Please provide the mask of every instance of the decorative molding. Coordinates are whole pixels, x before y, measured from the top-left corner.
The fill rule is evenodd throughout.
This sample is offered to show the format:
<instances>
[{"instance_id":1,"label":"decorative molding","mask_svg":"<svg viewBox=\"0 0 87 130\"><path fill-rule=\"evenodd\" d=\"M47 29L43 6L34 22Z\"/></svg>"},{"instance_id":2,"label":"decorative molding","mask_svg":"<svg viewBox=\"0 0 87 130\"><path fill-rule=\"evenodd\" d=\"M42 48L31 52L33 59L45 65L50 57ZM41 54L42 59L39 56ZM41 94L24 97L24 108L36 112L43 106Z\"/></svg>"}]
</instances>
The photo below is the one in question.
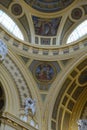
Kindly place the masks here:
<instances>
[{"instance_id":1,"label":"decorative molding","mask_svg":"<svg viewBox=\"0 0 87 130\"><path fill-rule=\"evenodd\" d=\"M22 41L17 40L9 34L1 27L0 28L0 38L5 40L6 44L7 43L10 48L13 48L14 46L14 51L15 49L16 53L20 53L19 52L23 54L21 55L25 54L24 55L29 57L32 56L32 57L37 59L38 58L42 60L43 59L44 61L44 59L48 61L49 58L49 61L51 57L51 60L64 59L68 57L68 59L71 58L80 53L81 55L81 51L83 53L87 52L87 38L85 37L79 41L72 44L57 46L58 45L53 46L55 45L47 46L48 45L44 46L40 46ZM13 44L16 42L16 45ZM46 53L43 52L46 50ZM7 39L5 37L6 35ZM35 54L37 53L37 55ZM36 50L36 53L35 52Z\"/></svg>"},{"instance_id":2,"label":"decorative molding","mask_svg":"<svg viewBox=\"0 0 87 130\"><path fill-rule=\"evenodd\" d=\"M23 107L24 106L24 102L26 98L31 96L31 94L26 82L21 72L14 62L9 58L11 57L6 57L5 61L3 63L4 65L11 75L16 84L16 86L19 92L20 99L20 103Z\"/></svg>"},{"instance_id":3,"label":"decorative molding","mask_svg":"<svg viewBox=\"0 0 87 130\"><path fill-rule=\"evenodd\" d=\"M0 120L2 124L5 123L4 125L7 125L12 127L16 129L17 130L21 129L26 130L24 129L29 130L37 130L37 129L22 121L20 119L13 115L9 113L5 112L5 114L4 112L0 118Z\"/></svg>"},{"instance_id":4,"label":"decorative molding","mask_svg":"<svg viewBox=\"0 0 87 130\"><path fill-rule=\"evenodd\" d=\"M0 42L0 61L3 61L5 58L8 52L7 46L1 39Z\"/></svg>"}]
</instances>

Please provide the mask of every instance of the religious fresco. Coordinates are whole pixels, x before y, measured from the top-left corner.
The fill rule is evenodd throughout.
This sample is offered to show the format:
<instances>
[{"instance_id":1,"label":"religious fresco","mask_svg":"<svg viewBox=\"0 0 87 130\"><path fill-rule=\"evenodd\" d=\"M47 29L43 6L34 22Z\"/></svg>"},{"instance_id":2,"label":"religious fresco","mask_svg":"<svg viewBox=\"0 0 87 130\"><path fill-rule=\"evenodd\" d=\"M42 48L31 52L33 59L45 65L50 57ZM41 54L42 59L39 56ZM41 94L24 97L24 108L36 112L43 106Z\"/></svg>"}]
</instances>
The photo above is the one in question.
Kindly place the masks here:
<instances>
[{"instance_id":1,"label":"religious fresco","mask_svg":"<svg viewBox=\"0 0 87 130\"><path fill-rule=\"evenodd\" d=\"M51 86L52 83L55 79L58 73L59 74L61 72L61 68L58 62L52 61L54 62L48 61L50 62L45 61L33 60L33 61L29 67L29 71L33 74L32 75L34 78L37 84L37 87L41 90L43 90L48 91Z\"/></svg>"},{"instance_id":2,"label":"religious fresco","mask_svg":"<svg viewBox=\"0 0 87 130\"><path fill-rule=\"evenodd\" d=\"M58 27L60 23L61 17L57 18L47 19L41 18L34 16L32 16L33 21L35 30L35 34L37 35L46 36L55 36L57 33Z\"/></svg>"},{"instance_id":3,"label":"religious fresco","mask_svg":"<svg viewBox=\"0 0 87 130\"><path fill-rule=\"evenodd\" d=\"M38 81L43 82L48 82L52 80L55 74L54 69L51 65L46 63L47 64L41 63L43 64L40 64L36 67L35 72L35 76Z\"/></svg>"},{"instance_id":4,"label":"religious fresco","mask_svg":"<svg viewBox=\"0 0 87 130\"><path fill-rule=\"evenodd\" d=\"M35 9L39 11L46 12L46 13L58 11L62 10L74 2L76 0L24 0L28 5Z\"/></svg>"}]
</instances>

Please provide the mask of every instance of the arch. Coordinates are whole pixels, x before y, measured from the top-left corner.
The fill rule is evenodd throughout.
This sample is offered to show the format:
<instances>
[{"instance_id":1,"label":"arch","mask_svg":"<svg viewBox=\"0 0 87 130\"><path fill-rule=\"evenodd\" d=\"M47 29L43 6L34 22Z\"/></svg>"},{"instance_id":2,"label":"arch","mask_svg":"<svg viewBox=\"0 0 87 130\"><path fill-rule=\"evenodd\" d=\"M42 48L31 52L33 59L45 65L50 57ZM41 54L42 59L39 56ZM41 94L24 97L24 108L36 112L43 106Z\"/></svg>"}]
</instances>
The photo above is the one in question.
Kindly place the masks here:
<instances>
[{"instance_id":1,"label":"arch","mask_svg":"<svg viewBox=\"0 0 87 130\"><path fill-rule=\"evenodd\" d=\"M72 129L77 130L77 122L80 118L81 120L81 115L84 114L83 111L84 113L83 109L85 105L86 103L87 105L87 89L85 88L83 92L81 94L81 96L80 96L78 101L74 108L73 112L71 116L70 124L71 128L70 130L74 130ZM85 113L86 113L86 112L85 111ZM87 118L86 117L86 119L87 119Z\"/></svg>"},{"instance_id":2,"label":"arch","mask_svg":"<svg viewBox=\"0 0 87 130\"><path fill-rule=\"evenodd\" d=\"M4 112L8 112L14 115L18 116L19 109L20 109L18 97L17 91L15 87L15 85L11 79L11 77L10 76L2 65L0 65L0 81L2 84L5 95L5 100L6 98L5 105Z\"/></svg>"},{"instance_id":3,"label":"arch","mask_svg":"<svg viewBox=\"0 0 87 130\"><path fill-rule=\"evenodd\" d=\"M14 81L15 79L15 85L14 85L16 90L20 90L20 92L17 91L16 93L18 93L17 99L15 99L15 102L12 104L14 105L16 101L18 99L19 99L18 104L19 105L18 108L20 109L15 110L19 113L17 114L18 113L14 114L17 115L17 116L22 114L25 112L21 110L23 110L22 107L21 103L24 104L24 101L25 97L23 96L24 90L24 89L21 89L21 85L23 84L18 83L18 79L20 79L17 77L21 77L20 78L22 77L22 82L23 82L25 89L26 94L28 94L27 97L37 98L36 99L37 101L36 102L37 106L36 104L36 109L37 111L35 116L35 120L37 120L37 122L40 122L39 124L39 128L41 128L41 116L39 115L41 115L41 111L40 107L41 105L39 101L40 98L37 96L39 96L37 88L36 89L35 87L36 85L32 79L30 73L28 73L27 69L24 67L25 65L16 54L14 54L10 49L7 57L6 55L5 61L3 63L4 67L6 68L9 73L11 77L10 76L9 81L10 83L10 79L13 78ZM19 76L17 76L13 73L16 72L16 69L18 73L17 73ZM11 63L11 67L12 65L14 69L12 70L14 71L11 70L10 65ZM12 97L15 97L15 94L13 94L14 96ZM14 93L14 90L11 91ZM33 87L31 87L32 85ZM35 88L35 91L34 89ZM9 111L10 113L10 110Z\"/></svg>"},{"instance_id":4,"label":"arch","mask_svg":"<svg viewBox=\"0 0 87 130\"><path fill-rule=\"evenodd\" d=\"M87 34L87 20L84 21L75 28L69 36L66 43L68 44L77 40Z\"/></svg>"},{"instance_id":5,"label":"arch","mask_svg":"<svg viewBox=\"0 0 87 130\"><path fill-rule=\"evenodd\" d=\"M54 93L55 94L50 96L52 96L52 99L49 104L50 111L48 112L49 114L47 115L51 115L47 118L49 118L48 120L49 128L48 129L58 129L62 130L65 128L61 128L61 126L59 128L59 125L61 125L66 127L68 129L66 126L66 125L64 125L63 118L64 118L65 114L66 114L68 113L63 113L63 115L60 115L60 114L62 111L63 110L59 108L63 108L63 104L62 104L65 99L65 96L69 94L65 93L68 91L73 81L74 81L74 77L72 81L72 78L71 77L70 79L72 70L76 70L75 69L77 70L77 74L78 76L80 72L81 74L80 68L78 72L78 68L76 67L80 66L84 67L85 65L85 68L86 68L85 64L86 65L87 58L86 60L87 55L79 55L81 56L77 58L72 62L74 63L72 66L72 64L68 66L66 71L64 75L64 72L62 76L61 82L56 83L57 86L56 87ZM66 85L65 84L65 81L69 80L68 79L69 76L69 78L71 81L70 80L67 84L66 82ZM73 97L69 98L68 102L67 103L68 106L69 104L71 100L69 100ZM64 112L67 108L66 107L65 109L66 105L64 108ZM74 103L73 108L74 106L76 102L75 100ZM71 112L68 110L70 113L74 112L72 111L73 109L71 111ZM53 128L51 128L49 127L51 126L55 127ZM62 119L59 119L59 115L60 116ZM83 62L84 60L84 66L83 64L82 66ZM65 85L65 87L66 86L64 90L64 84ZM62 123L59 121L62 120ZM82 71L84 69L83 67ZM77 78L76 76L75 78ZM60 90L59 88L60 86ZM65 123L67 124L67 122ZM74 91L73 92L74 94ZM53 108L54 107L56 108Z\"/></svg>"},{"instance_id":6,"label":"arch","mask_svg":"<svg viewBox=\"0 0 87 130\"><path fill-rule=\"evenodd\" d=\"M9 18L11 17L7 15L4 11L0 10L0 24L5 27L8 31L18 38L22 40L24 40L24 37L21 31L17 25L12 19L13 18Z\"/></svg>"}]
</instances>

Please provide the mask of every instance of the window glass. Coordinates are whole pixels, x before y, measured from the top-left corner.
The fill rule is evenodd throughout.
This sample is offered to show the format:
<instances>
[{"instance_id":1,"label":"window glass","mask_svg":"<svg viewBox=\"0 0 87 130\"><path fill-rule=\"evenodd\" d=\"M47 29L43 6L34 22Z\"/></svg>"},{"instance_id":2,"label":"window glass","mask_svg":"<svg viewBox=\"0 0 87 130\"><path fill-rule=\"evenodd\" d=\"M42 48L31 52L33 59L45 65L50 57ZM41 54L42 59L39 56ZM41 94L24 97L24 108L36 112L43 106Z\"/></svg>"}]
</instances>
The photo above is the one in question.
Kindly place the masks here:
<instances>
[{"instance_id":1,"label":"window glass","mask_svg":"<svg viewBox=\"0 0 87 130\"><path fill-rule=\"evenodd\" d=\"M0 23L10 32L17 37L22 40L24 40L23 34L22 33L19 28L16 24L6 13L1 10L0 11Z\"/></svg>"},{"instance_id":2,"label":"window glass","mask_svg":"<svg viewBox=\"0 0 87 130\"><path fill-rule=\"evenodd\" d=\"M70 35L68 38L67 43L68 44L77 40L86 34L87 34L87 20L86 20L80 24Z\"/></svg>"}]
</instances>

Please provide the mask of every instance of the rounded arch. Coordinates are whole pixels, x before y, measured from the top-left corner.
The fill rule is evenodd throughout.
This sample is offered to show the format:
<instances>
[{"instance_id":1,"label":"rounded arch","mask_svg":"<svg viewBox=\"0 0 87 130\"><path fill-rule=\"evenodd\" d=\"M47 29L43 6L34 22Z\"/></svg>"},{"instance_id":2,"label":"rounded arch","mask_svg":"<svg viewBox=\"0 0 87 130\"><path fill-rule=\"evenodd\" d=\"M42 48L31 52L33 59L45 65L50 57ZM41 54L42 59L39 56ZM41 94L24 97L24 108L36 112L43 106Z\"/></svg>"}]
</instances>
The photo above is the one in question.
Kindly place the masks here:
<instances>
[{"instance_id":1,"label":"rounded arch","mask_svg":"<svg viewBox=\"0 0 87 130\"><path fill-rule=\"evenodd\" d=\"M69 37L73 32L76 28L78 28L85 20L86 22L86 16L83 16L80 20L76 21L68 30L64 36L62 42L64 44L69 44L67 45L74 43L78 42L78 41L83 39L84 38L86 34L84 35L83 35L74 41L73 41L69 43L67 43L67 41Z\"/></svg>"},{"instance_id":2,"label":"rounded arch","mask_svg":"<svg viewBox=\"0 0 87 130\"><path fill-rule=\"evenodd\" d=\"M54 94L50 96L52 96L52 100L50 102L48 108L49 106L48 110L50 108L49 114L47 115L50 115L48 120L48 125L49 123L48 127L50 127L47 129L55 129L53 128L62 130L64 129L65 130L63 126L66 126L66 129L69 129L69 124L71 116L72 112L73 114L73 109L75 106L77 101L78 100L73 98L77 98L80 96L78 94L77 97L75 97L76 95L76 91L79 90L80 90L80 95L81 93L82 87L78 86L78 84L74 86L75 81L77 77L76 76L80 74L83 71L79 70L84 68L85 66L86 68L87 62L87 58L86 60L87 54L84 55L79 55L79 57L75 59L71 65L69 66L68 67L66 72L62 73L62 78L60 82L58 83L56 83L56 90L55 88L54 93ZM64 122L65 118L69 118L67 122L66 123ZM73 77L74 75L75 77L75 78ZM80 67L82 66L83 68ZM72 88L76 88L74 89L73 89ZM65 125L68 124L67 126ZM66 76L67 74L67 78ZM71 91L71 89L73 90ZM69 93L70 91L70 95ZM51 126L52 128L50 128ZM76 72L78 73L75 73ZM73 94L73 97L72 96Z\"/></svg>"},{"instance_id":3,"label":"rounded arch","mask_svg":"<svg viewBox=\"0 0 87 130\"><path fill-rule=\"evenodd\" d=\"M69 43L74 42L76 41L87 34L87 20L85 20L79 24L72 32L69 36L67 40L67 44L71 44Z\"/></svg>"},{"instance_id":4,"label":"rounded arch","mask_svg":"<svg viewBox=\"0 0 87 130\"><path fill-rule=\"evenodd\" d=\"M25 41L29 41L26 31L23 26L20 22L18 18L15 17L14 19L14 16L11 11L11 9L8 11L4 6L0 5L1 10L9 16L18 27L21 32L23 35ZM20 39L17 37L16 38L14 34L13 34L2 25L0 24L2 28L5 28L3 29L7 30L8 34L11 35L18 40L22 40ZM13 3L13 2L12 1L12 3ZM10 7L9 6L9 8L10 8Z\"/></svg>"},{"instance_id":5,"label":"rounded arch","mask_svg":"<svg viewBox=\"0 0 87 130\"><path fill-rule=\"evenodd\" d=\"M31 78L31 74L29 72L28 68L26 68L24 63L22 61L20 57L21 56L18 56L12 52L13 51L9 49L8 53L9 51L7 58L6 56L5 62L4 64L6 68L7 68L10 73L11 76L12 74L14 81L15 79L15 84L17 83L19 78L17 77L22 77L22 81L24 85L25 83L25 90L26 94L28 94L26 98L29 97L33 98L34 99L35 97L36 101L36 108L37 106L36 111L35 121L36 119L39 124L39 128L41 128L41 105L40 96L36 87L36 85L32 77ZM25 97L23 95L24 90L22 89L21 88L21 84L17 84L19 85L15 87L19 87L17 88L21 90L17 93L20 95L20 99L19 103L20 101L23 105L24 103L24 101ZM9 61L10 61L11 65L12 66L16 69L14 70L17 70L17 73L18 71L20 75L19 76L15 76L14 73L16 71L13 71L13 74L11 69L10 71L11 67L10 69L10 64L6 64L6 60ZM19 111L19 114L21 114L22 110L21 112L21 108ZM19 107L22 108L22 106ZM24 79L24 83L23 81Z\"/></svg>"},{"instance_id":6,"label":"rounded arch","mask_svg":"<svg viewBox=\"0 0 87 130\"><path fill-rule=\"evenodd\" d=\"M68 126L70 126L70 130L74 130L72 129L77 130L78 130L77 127L78 127L77 122L80 118L81 120L81 115L85 113L83 113L84 111L83 110L85 106L86 108L87 106L87 105L86 106L84 105L87 104L87 94L87 89L85 88L80 97L77 103L78 104L76 104L71 117L70 121L70 125ZM87 118L83 118L82 116L82 119L86 119L87 121ZM86 117L87 115L87 114L85 115ZM87 87L87 86L86 85L86 87Z\"/></svg>"},{"instance_id":7,"label":"rounded arch","mask_svg":"<svg viewBox=\"0 0 87 130\"><path fill-rule=\"evenodd\" d=\"M17 25L12 19L11 17L7 15L4 11L0 10L0 18L1 16L0 20L0 24L4 26L7 30L15 36L22 40L24 40L24 37L21 31Z\"/></svg>"},{"instance_id":8,"label":"rounded arch","mask_svg":"<svg viewBox=\"0 0 87 130\"><path fill-rule=\"evenodd\" d=\"M0 81L2 84L5 95L6 102L4 112L8 112L14 115L18 116L19 108L20 108L19 104L19 100L17 99L19 99L17 93L17 89L16 91L15 85L11 79L10 75L8 74L3 65L0 65Z\"/></svg>"}]
</instances>

